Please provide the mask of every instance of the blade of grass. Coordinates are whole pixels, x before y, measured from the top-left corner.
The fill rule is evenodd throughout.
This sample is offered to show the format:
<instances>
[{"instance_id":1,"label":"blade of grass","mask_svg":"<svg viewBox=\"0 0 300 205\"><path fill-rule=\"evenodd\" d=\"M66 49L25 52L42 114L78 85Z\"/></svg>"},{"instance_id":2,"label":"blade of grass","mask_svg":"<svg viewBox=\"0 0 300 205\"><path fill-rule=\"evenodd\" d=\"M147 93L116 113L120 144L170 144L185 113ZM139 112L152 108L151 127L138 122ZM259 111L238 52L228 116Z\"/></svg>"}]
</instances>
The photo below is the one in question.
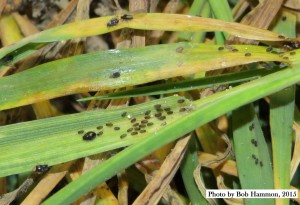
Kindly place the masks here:
<instances>
[{"instance_id":1,"label":"blade of grass","mask_svg":"<svg viewBox=\"0 0 300 205\"><path fill-rule=\"evenodd\" d=\"M122 170L144 157L150 153L166 144L179 138L185 134L223 114L262 97L278 91L291 85L299 81L300 77L300 69L289 68L248 83L238 86L227 91L221 92L200 100L196 101L191 104L195 111L193 111L158 131L151 137L146 138L124 150L108 160L88 172L77 180L64 187L64 188L44 202L43 205L58 204L67 204L77 199L77 198L113 176L121 170Z\"/></svg>"},{"instance_id":2,"label":"blade of grass","mask_svg":"<svg viewBox=\"0 0 300 205\"><path fill-rule=\"evenodd\" d=\"M233 112L233 129L234 147L237 164L238 171L242 189L273 189L274 185L273 178L273 173L271 165L270 153L268 151L268 147L262 132L257 116L255 115L255 111L253 105L249 104L238 109ZM275 200L271 198L270 199L264 198L251 199L246 197L245 202L246 205L263 205L267 204L270 205L275 204ZM250 165L251 169L248 169Z\"/></svg>"},{"instance_id":3,"label":"blade of grass","mask_svg":"<svg viewBox=\"0 0 300 205\"><path fill-rule=\"evenodd\" d=\"M91 111L82 113L63 116L4 126L0 129L0 147L3 152L0 157L0 176L5 176L32 170L37 164L45 164L52 165L64 162L102 152L130 145L139 141L146 137L151 135L161 128L163 122L169 123L186 114L177 111L187 103L180 104L176 101L182 97L170 97L131 107L119 109ZM155 110L153 106L157 104L166 105L173 111L169 114L164 113L166 116L166 120L154 118ZM153 125L147 125L146 121L142 128L145 132L133 134L135 131L134 123L142 123L139 121L144 120L144 113L149 110L151 111L149 122L153 122ZM78 134L78 130L84 130L85 132L92 131L96 133L100 133L93 142L85 141L81 138L84 134ZM106 123L114 123L111 127ZM120 116L125 112L124 117ZM131 127L133 130L128 132ZM103 128L98 127L103 125Z\"/></svg>"},{"instance_id":4,"label":"blade of grass","mask_svg":"<svg viewBox=\"0 0 300 205\"><path fill-rule=\"evenodd\" d=\"M234 53L229 49L218 51L219 46L215 45L184 43L176 43L178 44L158 45L132 49L114 50L81 55L71 57L43 64L17 74L5 77L0 79L0 110L6 109L29 104L61 96L84 92L112 89L142 84L162 79L197 73L197 72L217 69L260 61L287 61L278 55L265 51L265 47L244 45L232 46L240 51ZM244 56L248 52L252 52L252 56Z\"/></svg>"},{"instance_id":5,"label":"blade of grass","mask_svg":"<svg viewBox=\"0 0 300 205\"><path fill-rule=\"evenodd\" d=\"M285 41L285 39L281 38L277 33L241 24L228 22L207 18L176 14L152 13L146 14L133 14L133 19L129 21L120 21L119 24L113 27L107 27L107 23L113 18L117 18L114 16L109 16L81 21L68 24L49 29L32 36L26 38L12 45L0 49L0 59L6 56L12 56L13 58L10 63L13 63L26 57L31 54L39 48L53 42L65 40L102 34L125 28L139 29L144 30L154 30L177 31L197 32L204 31L223 31L239 37L256 40L269 41ZM0 69L4 67L7 63L0 62Z\"/></svg>"},{"instance_id":6,"label":"blade of grass","mask_svg":"<svg viewBox=\"0 0 300 205\"><path fill-rule=\"evenodd\" d=\"M295 86L292 86L270 96L270 122L272 141L273 158L274 168L274 177L275 189L289 189L290 185L290 173L292 142L292 127L294 118L295 96ZM289 199L285 199L276 199L276 204L286 205L289 204Z\"/></svg>"},{"instance_id":7,"label":"blade of grass","mask_svg":"<svg viewBox=\"0 0 300 205\"><path fill-rule=\"evenodd\" d=\"M189 145L180 167L181 173L185 188L189 197L191 204L208 204L204 196L202 196L198 189L193 177L193 173L196 168L197 168L198 164L198 153L197 155L198 147L198 143L195 136L192 136L190 140Z\"/></svg>"},{"instance_id":8,"label":"blade of grass","mask_svg":"<svg viewBox=\"0 0 300 205\"><path fill-rule=\"evenodd\" d=\"M112 99L128 97L144 96L153 95L158 95L192 90L221 85L225 85L253 80L260 77L261 77L278 71L282 69L275 68L271 70L260 69L258 70L243 71L236 73L224 74L217 76L212 76L203 78L173 82L162 84L156 85L137 88L130 90L121 91L99 96L84 98L77 100L80 101L85 101L95 99Z\"/></svg>"}]
</instances>

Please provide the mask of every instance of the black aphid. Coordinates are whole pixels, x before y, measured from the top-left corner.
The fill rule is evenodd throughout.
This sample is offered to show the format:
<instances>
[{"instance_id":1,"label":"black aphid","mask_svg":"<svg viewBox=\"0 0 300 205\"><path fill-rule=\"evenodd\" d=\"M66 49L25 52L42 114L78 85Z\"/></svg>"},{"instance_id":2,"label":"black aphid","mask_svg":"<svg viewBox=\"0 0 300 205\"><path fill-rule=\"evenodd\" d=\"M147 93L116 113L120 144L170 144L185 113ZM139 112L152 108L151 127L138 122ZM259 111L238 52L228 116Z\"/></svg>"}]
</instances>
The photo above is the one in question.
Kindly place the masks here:
<instances>
[{"instance_id":1,"label":"black aphid","mask_svg":"<svg viewBox=\"0 0 300 205\"><path fill-rule=\"evenodd\" d=\"M132 123L136 122L136 118L132 118L131 120L131 124Z\"/></svg>"},{"instance_id":2,"label":"black aphid","mask_svg":"<svg viewBox=\"0 0 300 205\"><path fill-rule=\"evenodd\" d=\"M238 52L240 50L233 48L235 49L230 50L233 52Z\"/></svg>"},{"instance_id":3,"label":"black aphid","mask_svg":"<svg viewBox=\"0 0 300 205\"><path fill-rule=\"evenodd\" d=\"M259 160L257 159L255 159L255 164L258 164Z\"/></svg>"},{"instance_id":4,"label":"black aphid","mask_svg":"<svg viewBox=\"0 0 300 205\"><path fill-rule=\"evenodd\" d=\"M134 130L138 131L139 129L140 131L140 127L135 127Z\"/></svg>"},{"instance_id":5,"label":"black aphid","mask_svg":"<svg viewBox=\"0 0 300 205\"><path fill-rule=\"evenodd\" d=\"M121 76L120 72L115 72L111 74L110 77L111 78L119 78Z\"/></svg>"},{"instance_id":6,"label":"black aphid","mask_svg":"<svg viewBox=\"0 0 300 205\"><path fill-rule=\"evenodd\" d=\"M162 116L162 113L156 113L154 116L158 118L158 117Z\"/></svg>"},{"instance_id":7,"label":"black aphid","mask_svg":"<svg viewBox=\"0 0 300 205\"><path fill-rule=\"evenodd\" d=\"M253 153L252 155L252 158L255 159L256 159L256 157Z\"/></svg>"},{"instance_id":8,"label":"black aphid","mask_svg":"<svg viewBox=\"0 0 300 205\"><path fill-rule=\"evenodd\" d=\"M278 38L283 39L285 39L285 36L281 35L279 35Z\"/></svg>"},{"instance_id":9,"label":"black aphid","mask_svg":"<svg viewBox=\"0 0 300 205\"><path fill-rule=\"evenodd\" d=\"M287 17L286 16L282 16L281 19L282 21L286 21Z\"/></svg>"},{"instance_id":10,"label":"black aphid","mask_svg":"<svg viewBox=\"0 0 300 205\"><path fill-rule=\"evenodd\" d=\"M127 116L127 112L123 112L121 115L121 117L126 117Z\"/></svg>"},{"instance_id":11,"label":"black aphid","mask_svg":"<svg viewBox=\"0 0 300 205\"><path fill-rule=\"evenodd\" d=\"M270 46L266 48L267 53L268 52L271 52L273 48Z\"/></svg>"},{"instance_id":12,"label":"black aphid","mask_svg":"<svg viewBox=\"0 0 300 205\"><path fill-rule=\"evenodd\" d=\"M151 126L155 123L150 122L146 124L148 125L146 126Z\"/></svg>"},{"instance_id":13,"label":"black aphid","mask_svg":"<svg viewBox=\"0 0 300 205\"><path fill-rule=\"evenodd\" d=\"M147 127L146 126L145 124L142 124L138 127L143 128Z\"/></svg>"},{"instance_id":14,"label":"black aphid","mask_svg":"<svg viewBox=\"0 0 300 205\"><path fill-rule=\"evenodd\" d=\"M130 134L132 135L137 135L139 133L135 131Z\"/></svg>"},{"instance_id":15,"label":"black aphid","mask_svg":"<svg viewBox=\"0 0 300 205\"><path fill-rule=\"evenodd\" d=\"M177 48L176 49L177 54L178 53L182 53L184 49L183 47L179 47Z\"/></svg>"},{"instance_id":16,"label":"black aphid","mask_svg":"<svg viewBox=\"0 0 300 205\"><path fill-rule=\"evenodd\" d=\"M163 109L161 108L155 110L158 112L163 112Z\"/></svg>"},{"instance_id":17,"label":"black aphid","mask_svg":"<svg viewBox=\"0 0 300 205\"><path fill-rule=\"evenodd\" d=\"M223 51L224 50L224 46L223 48L222 46L218 48L218 51Z\"/></svg>"},{"instance_id":18,"label":"black aphid","mask_svg":"<svg viewBox=\"0 0 300 205\"><path fill-rule=\"evenodd\" d=\"M154 106L155 109L160 109L161 107L161 105L159 104L157 104L155 105Z\"/></svg>"},{"instance_id":19,"label":"black aphid","mask_svg":"<svg viewBox=\"0 0 300 205\"><path fill-rule=\"evenodd\" d=\"M263 162L261 160L260 163L259 163L262 168L263 166Z\"/></svg>"},{"instance_id":20,"label":"black aphid","mask_svg":"<svg viewBox=\"0 0 300 205\"><path fill-rule=\"evenodd\" d=\"M253 123L249 126L249 130L252 131L254 128L254 124Z\"/></svg>"},{"instance_id":21,"label":"black aphid","mask_svg":"<svg viewBox=\"0 0 300 205\"><path fill-rule=\"evenodd\" d=\"M136 127L140 125L139 123L132 124L134 125L132 126Z\"/></svg>"},{"instance_id":22,"label":"black aphid","mask_svg":"<svg viewBox=\"0 0 300 205\"><path fill-rule=\"evenodd\" d=\"M130 128L126 131L129 132L133 131L133 128Z\"/></svg>"},{"instance_id":23,"label":"black aphid","mask_svg":"<svg viewBox=\"0 0 300 205\"><path fill-rule=\"evenodd\" d=\"M291 56L297 54L295 53L297 52L294 51L290 52L290 54Z\"/></svg>"},{"instance_id":24,"label":"black aphid","mask_svg":"<svg viewBox=\"0 0 300 205\"><path fill-rule=\"evenodd\" d=\"M251 53L245 53L246 58L247 57L251 56Z\"/></svg>"},{"instance_id":25,"label":"black aphid","mask_svg":"<svg viewBox=\"0 0 300 205\"><path fill-rule=\"evenodd\" d=\"M84 132L84 130L80 130L79 129L78 134L83 134Z\"/></svg>"},{"instance_id":26,"label":"black aphid","mask_svg":"<svg viewBox=\"0 0 300 205\"><path fill-rule=\"evenodd\" d=\"M167 113L168 115L172 115L173 113L173 111L168 111Z\"/></svg>"},{"instance_id":27,"label":"black aphid","mask_svg":"<svg viewBox=\"0 0 300 205\"><path fill-rule=\"evenodd\" d=\"M167 107L168 108L164 108L164 109L166 112L171 111L171 108Z\"/></svg>"},{"instance_id":28,"label":"black aphid","mask_svg":"<svg viewBox=\"0 0 300 205\"><path fill-rule=\"evenodd\" d=\"M103 126L97 126L96 128L99 130L103 129Z\"/></svg>"},{"instance_id":29,"label":"black aphid","mask_svg":"<svg viewBox=\"0 0 300 205\"><path fill-rule=\"evenodd\" d=\"M82 139L86 141L90 141L95 139L96 137L97 136L95 132L91 131L87 132L87 133L83 135Z\"/></svg>"},{"instance_id":30,"label":"black aphid","mask_svg":"<svg viewBox=\"0 0 300 205\"><path fill-rule=\"evenodd\" d=\"M185 112L186 110L186 108L181 108L180 107L179 112Z\"/></svg>"},{"instance_id":31,"label":"black aphid","mask_svg":"<svg viewBox=\"0 0 300 205\"><path fill-rule=\"evenodd\" d=\"M111 27L116 26L119 22L120 21L116 18L111 19L107 24L107 27Z\"/></svg>"},{"instance_id":32,"label":"black aphid","mask_svg":"<svg viewBox=\"0 0 300 205\"><path fill-rule=\"evenodd\" d=\"M7 55L3 57L0 61L4 64L10 63L14 58L14 56L12 55Z\"/></svg>"},{"instance_id":33,"label":"black aphid","mask_svg":"<svg viewBox=\"0 0 300 205\"><path fill-rule=\"evenodd\" d=\"M115 131L120 130L120 127L116 127L118 126L114 127L114 130L117 130Z\"/></svg>"},{"instance_id":34,"label":"black aphid","mask_svg":"<svg viewBox=\"0 0 300 205\"><path fill-rule=\"evenodd\" d=\"M148 120L142 120L141 123L144 124L148 123Z\"/></svg>"},{"instance_id":35,"label":"black aphid","mask_svg":"<svg viewBox=\"0 0 300 205\"><path fill-rule=\"evenodd\" d=\"M147 115L143 118L145 118L147 120L151 118L151 116Z\"/></svg>"},{"instance_id":36,"label":"black aphid","mask_svg":"<svg viewBox=\"0 0 300 205\"><path fill-rule=\"evenodd\" d=\"M150 115L151 111L152 110L147 110L145 113L145 115Z\"/></svg>"},{"instance_id":37,"label":"black aphid","mask_svg":"<svg viewBox=\"0 0 300 205\"><path fill-rule=\"evenodd\" d=\"M42 173L43 173L49 170L50 167L47 165L37 165L35 169L36 172L41 174Z\"/></svg>"},{"instance_id":38,"label":"black aphid","mask_svg":"<svg viewBox=\"0 0 300 205\"><path fill-rule=\"evenodd\" d=\"M97 136L99 136L103 135L103 131L101 131L97 133Z\"/></svg>"},{"instance_id":39,"label":"black aphid","mask_svg":"<svg viewBox=\"0 0 300 205\"><path fill-rule=\"evenodd\" d=\"M165 120L166 118L166 116L162 116L157 119L161 120Z\"/></svg>"},{"instance_id":40,"label":"black aphid","mask_svg":"<svg viewBox=\"0 0 300 205\"><path fill-rule=\"evenodd\" d=\"M133 18L133 16L128 14L125 14L121 16L121 19L124 20L132 20Z\"/></svg>"},{"instance_id":41,"label":"black aphid","mask_svg":"<svg viewBox=\"0 0 300 205\"><path fill-rule=\"evenodd\" d=\"M286 56L282 58L285 60L289 60L290 59Z\"/></svg>"},{"instance_id":42,"label":"black aphid","mask_svg":"<svg viewBox=\"0 0 300 205\"><path fill-rule=\"evenodd\" d=\"M122 139L126 137L127 135L128 134L123 134L121 135L120 136L121 140Z\"/></svg>"},{"instance_id":43,"label":"black aphid","mask_svg":"<svg viewBox=\"0 0 300 205\"><path fill-rule=\"evenodd\" d=\"M181 104L185 102L185 100L184 99L180 99L176 102L180 104Z\"/></svg>"},{"instance_id":44,"label":"black aphid","mask_svg":"<svg viewBox=\"0 0 300 205\"><path fill-rule=\"evenodd\" d=\"M145 133L147 131L145 130L140 130L140 133Z\"/></svg>"},{"instance_id":45,"label":"black aphid","mask_svg":"<svg viewBox=\"0 0 300 205\"><path fill-rule=\"evenodd\" d=\"M112 127L113 125L113 123L106 123L107 128L108 127Z\"/></svg>"}]
</instances>

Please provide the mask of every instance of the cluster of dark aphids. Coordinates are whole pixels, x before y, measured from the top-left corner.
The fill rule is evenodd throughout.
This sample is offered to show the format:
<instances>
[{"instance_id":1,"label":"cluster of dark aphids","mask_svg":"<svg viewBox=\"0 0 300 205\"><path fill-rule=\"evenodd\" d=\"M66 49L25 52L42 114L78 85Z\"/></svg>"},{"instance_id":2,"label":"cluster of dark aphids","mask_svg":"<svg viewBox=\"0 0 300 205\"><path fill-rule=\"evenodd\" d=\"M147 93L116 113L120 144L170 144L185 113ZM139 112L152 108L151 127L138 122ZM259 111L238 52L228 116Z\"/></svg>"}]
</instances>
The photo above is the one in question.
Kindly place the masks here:
<instances>
[{"instance_id":1,"label":"cluster of dark aphids","mask_svg":"<svg viewBox=\"0 0 300 205\"><path fill-rule=\"evenodd\" d=\"M154 125L155 123L160 122L159 126L163 126L167 125L168 116L174 115L174 111L169 107L165 107L160 104L155 104L153 109L146 110L142 116L138 118L133 116L129 113L125 112L120 113L120 117L128 119L130 126L125 128L115 124L111 122L101 125L97 126L96 129L98 131L90 131L86 132L83 130L78 130L78 134L82 135L82 139L85 141L90 141L94 140L98 136L103 136L105 129L110 129L116 131L117 135L118 133L121 140L129 135L134 136L141 134L146 133L148 128ZM183 106L181 106L177 112L185 112L190 110ZM181 105L185 102L185 99L180 99L176 102Z\"/></svg>"},{"instance_id":2,"label":"cluster of dark aphids","mask_svg":"<svg viewBox=\"0 0 300 205\"><path fill-rule=\"evenodd\" d=\"M263 166L263 162L258 159L254 154L252 154L252 158L254 159L256 166L258 164L262 167ZM258 145L258 143L256 139L251 139L251 144L253 144L253 146L257 147ZM253 123L249 126L249 130L252 131L254 128L254 124Z\"/></svg>"},{"instance_id":3,"label":"cluster of dark aphids","mask_svg":"<svg viewBox=\"0 0 300 205\"><path fill-rule=\"evenodd\" d=\"M120 20L129 21L127 20L132 20L133 18L133 16L128 14L125 14L121 16L120 19L117 17L110 19L108 23L107 22L107 27L112 27L118 25L118 22L119 24Z\"/></svg>"}]
</instances>

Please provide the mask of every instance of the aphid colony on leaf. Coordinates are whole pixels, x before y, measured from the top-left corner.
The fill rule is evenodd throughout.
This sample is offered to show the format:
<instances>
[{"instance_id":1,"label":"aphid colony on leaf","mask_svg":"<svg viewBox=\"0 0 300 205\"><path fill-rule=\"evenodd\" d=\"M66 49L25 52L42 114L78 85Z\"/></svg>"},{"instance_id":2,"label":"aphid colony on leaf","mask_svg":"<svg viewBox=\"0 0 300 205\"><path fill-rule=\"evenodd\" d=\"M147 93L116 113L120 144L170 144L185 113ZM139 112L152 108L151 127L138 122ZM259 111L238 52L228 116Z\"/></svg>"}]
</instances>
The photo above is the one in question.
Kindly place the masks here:
<instances>
[{"instance_id":1,"label":"aphid colony on leaf","mask_svg":"<svg viewBox=\"0 0 300 205\"><path fill-rule=\"evenodd\" d=\"M183 112L191 110L187 109L184 104L186 102L183 98L176 101L179 106L178 111L173 110L169 107L165 107L160 104L153 105L153 110L146 110L142 116L138 116L132 117L132 114L123 111L118 115L124 120L128 120L128 124L126 127L122 122L122 124L107 122L105 124L96 126L94 130L90 130L86 132L83 130L79 130L77 133L82 136L83 141L92 141L103 135L104 135L108 130L110 134L117 133L122 140L128 136L136 136L140 134L146 133L149 128L157 123L158 126L163 126L168 125L166 121L170 119L171 115L175 112Z\"/></svg>"}]
</instances>

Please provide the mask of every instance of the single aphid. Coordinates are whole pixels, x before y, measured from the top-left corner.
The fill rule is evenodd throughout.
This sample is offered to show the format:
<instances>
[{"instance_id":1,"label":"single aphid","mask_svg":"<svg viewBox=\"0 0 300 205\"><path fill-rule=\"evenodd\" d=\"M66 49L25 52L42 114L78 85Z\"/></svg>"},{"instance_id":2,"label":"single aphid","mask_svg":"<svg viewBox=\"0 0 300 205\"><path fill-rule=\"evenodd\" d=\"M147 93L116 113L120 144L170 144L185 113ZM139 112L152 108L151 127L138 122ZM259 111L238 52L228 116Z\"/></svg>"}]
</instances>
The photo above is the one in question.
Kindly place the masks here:
<instances>
[{"instance_id":1,"label":"single aphid","mask_svg":"<svg viewBox=\"0 0 300 205\"><path fill-rule=\"evenodd\" d=\"M270 46L266 48L266 52L271 52L273 48Z\"/></svg>"},{"instance_id":2,"label":"single aphid","mask_svg":"<svg viewBox=\"0 0 300 205\"><path fill-rule=\"evenodd\" d=\"M135 127L134 130L138 131L138 130L142 129L139 127Z\"/></svg>"},{"instance_id":3,"label":"single aphid","mask_svg":"<svg viewBox=\"0 0 300 205\"><path fill-rule=\"evenodd\" d=\"M165 120L166 118L166 116L162 116L157 119L161 120Z\"/></svg>"},{"instance_id":4,"label":"single aphid","mask_svg":"<svg viewBox=\"0 0 300 205\"><path fill-rule=\"evenodd\" d=\"M103 126L98 126L95 128L99 130L103 129Z\"/></svg>"},{"instance_id":5,"label":"single aphid","mask_svg":"<svg viewBox=\"0 0 300 205\"><path fill-rule=\"evenodd\" d=\"M157 109L161 109L161 105L159 104L157 104L153 106L155 107L153 108Z\"/></svg>"},{"instance_id":6,"label":"single aphid","mask_svg":"<svg viewBox=\"0 0 300 205\"><path fill-rule=\"evenodd\" d=\"M167 112L172 110L171 109L170 107L169 107L167 107L163 109Z\"/></svg>"},{"instance_id":7,"label":"single aphid","mask_svg":"<svg viewBox=\"0 0 300 205\"><path fill-rule=\"evenodd\" d=\"M147 110L145 113L145 115L150 115L151 111L152 110Z\"/></svg>"},{"instance_id":8,"label":"single aphid","mask_svg":"<svg viewBox=\"0 0 300 205\"><path fill-rule=\"evenodd\" d=\"M146 126L151 126L155 124L151 122L150 122L146 124L148 125Z\"/></svg>"},{"instance_id":9,"label":"single aphid","mask_svg":"<svg viewBox=\"0 0 300 205\"><path fill-rule=\"evenodd\" d=\"M79 129L78 134L83 134L84 132L84 130L80 130Z\"/></svg>"},{"instance_id":10,"label":"single aphid","mask_svg":"<svg viewBox=\"0 0 300 205\"><path fill-rule=\"evenodd\" d=\"M146 126L145 124L142 124L138 127L143 128L147 127Z\"/></svg>"},{"instance_id":11,"label":"single aphid","mask_svg":"<svg viewBox=\"0 0 300 205\"><path fill-rule=\"evenodd\" d=\"M230 51L234 52L238 52L239 50L235 48Z\"/></svg>"},{"instance_id":12,"label":"single aphid","mask_svg":"<svg viewBox=\"0 0 300 205\"><path fill-rule=\"evenodd\" d=\"M224 50L224 46L223 48L222 46L218 48L218 51L223 51Z\"/></svg>"},{"instance_id":13,"label":"single aphid","mask_svg":"<svg viewBox=\"0 0 300 205\"><path fill-rule=\"evenodd\" d=\"M264 162L260 161L260 166L263 167L263 163Z\"/></svg>"},{"instance_id":14,"label":"single aphid","mask_svg":"<svg viewBox=\"0 0 300 205\"><path fill-rule=\"evenodd\" d=\"M143 118L145 118L147 120L151 118L151 116L147 115Z\"/></svg>"},{"instance_id":15,"label":"single aphid","mask_svg":"<svg viewBox=\"0 0 300 205\"><path fill-rule=\"evenodd\" d=\"M297 54L295 53L297 52L294 51L290 52L290 54L291 56Z\"/></svg>"},{"instance_id":16,"label":"single aphid","mask_svg":"<svg viewBox=\"0 0 300 205\"><path fill-rule=\"evenodd\" d=\"M140 133L145 133L147 131L145 130L140 130Z\"/></svg>"},{"instance_id":17,"label":"single aphid","mask_svg":"<svg viewBox=\"0 0 300 205\"><path fill-rule=\"evenodd\" d=\"M121 16L121 19L124 20L132 20L133 18L133 16L128 14L125 14Z\"/></svg>"},{"instance_id":18,"label":"single aphid","mask_svg":"<svg viewBox=\"0 0 300 205\"><path fill-rule=\"evenodd\" d=\"M110 78L119 78L121 76L120 72L115 72L111 74Z\"/></svg>"},{"instance_id":19,"label":"single aphid","mask_svg":"<svg viewBox=\"0 0 300 205\"><path fill-rule=\"evenodd\" d=\"M115 131L120 130L120 127L116 127L118 126L114 127L114 130L117 130Z\"/></svg>"},{"instance_id":20,"label":"single aphid","mask_svg":"<svg viewBox=\"0 0 300 205\"><path fill-rule=\"evenodd\" d=\"M128 134L123 134L121 135L120 136L121 140L122 139L126 137L127 135Z\"/></svg>"},{"instance_id":21,"label":"single aphid","mask_svg":"<svg viewBox=\"0 0 300 205\"><path fill-rule=\"evenodd\" d=\"M90 141L95 139L97 135L95 132L91 131L90 131L86 133L85 133L82 138L82 139L86 141Z\"/></svg>"},{"instance_id":22,"label":"single aphid","mask_svg":"<svg viewBox=\"0 0 300 205\"><path fill-rule=\"evenodd\" d=\"M103 131L101 131L97 133L97 136L101 136L103 133Z\"/></svg>"},{"instance_id":23,"label":"single aphid","mask_svg":"<svg viewBox=\"0 0 300 205\"><path fill-rule=\"evenodd\" d=\"M45 172L49 170L50 167L47 165L37 165L35 169L36 172L40 174Z\"/></svg>"},{"instance_id":24,"label":"single aphid","mask_svg":"<svg viewBox=\"0 0 300 205\"><path fill-rule=\"evenodd\" d=\"M132 124L134 125L132 126L136 127L140 125L139 123Z\"/></svg>"},{"instance_id":25,"label":"single aphid","mask_svg":"<svg viewBox=\"0 0 300 205\"><path fill-rule=\"evenodd\" d=\"M108 127L112 127L113 125L113 123L106 123L107 128Z\"/></svg>"},{"instance_id":26,"label":"single aphid","mask_svg":"<svg viewBox=\"0 0 300 205\"><path fill-rule=\"evenodd\" d=\"M176 49L177 54L178 53L182 53L184 49L183 47L179 47L177 48Z\"/></svg>"},{"instance_id":27,"label":"single aphid","mask_svg":"<svg viewBox=\"0 0 300 205\"><path fill-rule=\"evenodd\" d=\"M286 21L287 17L286 16L282 16L281 20L284 21Z\"/></svg>"},{"instance_id":28,"label":"single aphid","mask_svg":"<svg viewBox=\"0 0 300 205\"><path fill-rule=\"evenodd\" d=\"M121 117L126 117L127 116L127 112L123 112L121 115Z\"/></svg>"},{"instance_id":29,"label":"single aphid","mask_svg":"<svg viewBox=\"0 0 300 205\"><path fill-rule=\"evenodd\" d=\"M3 57L0 61L4 64L10 63L12 60L13 62L14 56L12 55L7 55Z\"/></svg>"},{"instance_id":30,"label":"single aphid","mask_svg":"<svg viewBox=\"0 0 300 205\"><path fill-rule=\"evenodd\" d=\"M111 19L107 24L107 27L111 27L116 26L119 22L120 21L116 18Z\"/></svg>"},{"instance_id":31,"label":"single aphid","mask_svg":"<svg viewBox=\"0 0 300 205\"><path fill-rule=\"evenodd\" d=\"M167 113L168 115L172 115L173 113L173 111L168 111Z\"/></svg>"},{"instance_id":32,"label":"single aphid","mask_svg":"<svg viewBox=\"0 0 300 205\"><path fill-rule=\"evenodd\" d=\"M257 159L255 159L255 164L258 164L259 160Z\"/></svg>"},{"instance_id":33,"label":"single aphid","mask_svg":"<svg viewBox=\"0 0 300 205\"><path fill-rule=\"evenodd\" d=\"M255 159L256 159L256 157L253 153L252 155L252 158Z\"/></svg>"},{"instance_id":34,"label":"single aphid","mask_svg":"<svg viewBox=\"0 0 300 205\"><path fill-rule=\"evenodd\" d=\"M130 128L126 131L129 132L133 131L133 128Z\"/></svg>"},{"instance_id":35,"label":"single aphid","mask_svg":"<svg viewBox=\"0 0 300 205\"><path fill-rule=\"evenodd\" d=\"M185 100L184 99L180 99L176 102L180 104L181 104L185 102Z\"/></svg>"},{"instance_id":36,"label":"single aphid","mask_svg":"<svg viewBox=\"0 0 300 205\"><path fill-rule=\"evenodd\" d=\"M249 130L252 131L254 128L254 124L253 123L249 126Z\"/></svg>"},{"instance_id":37,"label":"single aphid","mask_svg":"<svg viewBox=\"0 0 300 205\"><path fill-rule=\"evenodd\" d=\"M131 119L131 123L132 123L136 122L136 118L132 118L134 119Z\"/></svg>"},{"instance_id":38,"label":"single aphid","mask_svg":"<svg viewBox=\"0 0 300 205\"><path fill-rule=\"evenodd\" d=\"M282 58L285 60L289 60L290 59L286 56Z\"/></svg>"},{"instance_id":39,"label":"single aphid","mask_svg":"<svg viewBox=\"0 0 300 205\"><path fill-rule=\"evenodd\" d=\"M251 56L251 53L245 53L246 58L247 57Z\"/></svg>"},{"instance_id":40,"label":"single aphid","mask_svg":"<svg viewBox=\"0 0 300 205\"><path fill-rule=\"evenodd\" d=\"M144 124L148 123L148 120L142 120L141 123Z\"/></svg>"},{"instance_id":41,"label":"single aphid","mask_svg":"<svg viewBox=\"0 0 300 205\"><path fill-rule=\"evenodd\" d=\"M153 116L157 117L157 118L162 116L162 113L157 113Z\"/></svg>"},{"instance_id":42,"label":"single aphid","mask_svg":"<svg viewBox=\"0 0 300 205\"><path fill-rule=\"evenodd\" d=\"M184 112L188 110L185 108L181 108L180 107L179 112Z\"/></svg>"},{"instance_id":43,"label":"single aphid","mask_svg":"<svg viewBox=\"0 0 300 205\"><path fill-rule=\"evenodd\" d=\"M130 134L132 135L137 135L139 133L135 131Z\"/></svg>"}]
</instances>

